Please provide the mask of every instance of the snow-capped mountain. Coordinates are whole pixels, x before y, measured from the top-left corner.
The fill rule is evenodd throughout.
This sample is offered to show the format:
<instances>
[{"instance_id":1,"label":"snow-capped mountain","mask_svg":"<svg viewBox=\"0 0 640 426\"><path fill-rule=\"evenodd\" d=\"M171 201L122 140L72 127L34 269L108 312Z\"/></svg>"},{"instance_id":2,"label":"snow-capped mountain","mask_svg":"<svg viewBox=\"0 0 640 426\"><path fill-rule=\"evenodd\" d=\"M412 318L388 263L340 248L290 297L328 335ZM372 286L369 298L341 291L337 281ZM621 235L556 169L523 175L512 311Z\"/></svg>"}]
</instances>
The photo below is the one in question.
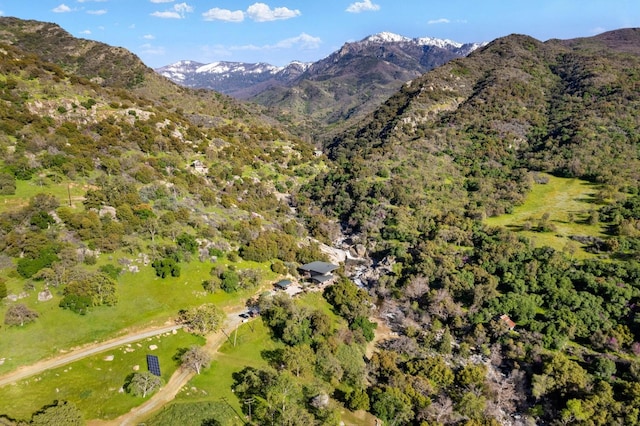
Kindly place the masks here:
<instances>
[{"instance_id":1,"label":"snow-capped mountain","mask_svg":"<svg viewBox=\"0 0 640 426\"><path fill-rule=\"evenodd\" d=\"M338 51L314 63L292 62L283 68L265 63L250 63L221 61L206 64L190 60L184 60L155 70L161 74L177 83L188 87L212 89L240 99L250 99L265 91L274 90L295 86L305 79L331 78L346 73L358 73L359 69L366 73L367 67L360 63L371 57L400 68L400 73L396 72L397 78L403 82L457 57L465 56L485 43L460 43L450 40L427 37L411 38L389 32L382 32L367 37L357 42L347 43Z\"/></svg>"},{"instance_id":2,"label":"snow-capped mountain","mask_svg":"<svg viewBox=\"0 0 640 426\"><path fill-rule=\"evenodd\" d=\"M463 44L446 39L442 39L427 37L415 38L411 38L388 32L382 32L367 37L360 42L365 44L368 43L412 43L421 46L432 46L442 48L459 48L463 46Z\"/></svg>"},{"instance_id":3,"label":"snow-capped mountain","mask_svg":"<svg viewBox=\"0 0 640 426\"><path fill-rule=\"evenodd\" d=\"M306 136L320 133L324 138L330 136L327 128L336 129L336 123L346 123L374 110L405 83L451 60L467 55L486 43L464 43L428 37L410 38L388 32L382 32L355 42L345 43L342 47L325 58L312 63L293 62L284 68L262 63L251 64L234 62L217 62L206 64L190 61L184 61L155 70L179 84L191 87L213 89L240 99L250 100L268 107L281 117L296 117L293 121L301 123L300 133Z\"/></svg>"},{"instance_id":4,"label":"snow-capped mountain","mask_svg":"<svg viewBox=\"0 0 640 426\"><path fill-rule=\"evenodd\" d=\"M221 61L206 64L190 60L184 60L156 69L158 73L181 85L189 87L212 89L239 98L246 98L251 96L267 83L278 84L285 84L297 77L306 70L310 64L295 61L284 67L279 67L265 63L250 63Z\"/></svg>"}]
</instances>

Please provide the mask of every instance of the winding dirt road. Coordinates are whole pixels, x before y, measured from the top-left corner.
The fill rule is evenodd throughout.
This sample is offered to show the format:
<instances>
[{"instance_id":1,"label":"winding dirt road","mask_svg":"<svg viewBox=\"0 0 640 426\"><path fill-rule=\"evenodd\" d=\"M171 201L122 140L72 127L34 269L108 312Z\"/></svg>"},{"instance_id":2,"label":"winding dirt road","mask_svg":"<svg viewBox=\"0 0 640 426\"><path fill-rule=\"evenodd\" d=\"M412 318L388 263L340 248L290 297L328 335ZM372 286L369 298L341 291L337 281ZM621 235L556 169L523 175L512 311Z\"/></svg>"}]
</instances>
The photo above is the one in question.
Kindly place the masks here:
<instances>
[{"instance_id":1,"label":"winding dirt road","mask_svg":"<svg viewBox=\"0 0 640 426\"><path fill-rule=\"evenodd\" d=\"M127 426L136 425L145 419L149 418L151 414L160 409L165 405L173 400L177 394L191 379L195 374L193 371L185 369L177 369L168 382L157 392L152 395L146 402L115 419L109 420L92 420L87 422L87 426ZM214 355L230 334L234 330L243 322L243 318L239 316L242 311L227 314L227 320L222 330L207 337L207 341L204 348L210 355Z\"/></svg>"},{"instance_id":2,"label":"winding dirt road","mask_svg":"<svg viewBox=\"0 0 640 426\"><path fill-rule=\"evenodd\" d=\"M16 370L0 377L0 387L40 373L46 370L53 369L95 354L123 345L182 328L182 325L169 325L167 326L151 328L136 332L130 334L80 348L36 363L28 366L20 367Z\"/></svg>"},{"instance_id":3,"label":"winding dirt road","mask_svg":"<svg viewBox=\"0 0 640 426\"><path fill-rule=\"evenodd\" d=\"M0 386L4 386L51 369L59 367L102 352L110 349L182 328L182 325L166 325L168 326L150 328L70 351L70 352L26 366L21 367L14 371L0 377ZM175 398L180 389L188 383L195 373L186 369L177 369L166 385L153 395L143 404L112 420L89 420L86 425L95 426L114 426L135 425ZM240 315L246 308L236 312L228 313L226 322L222 330L208 336L205 348L212 356L227 338L243 321Z\"/></svg>"}]
</instances>

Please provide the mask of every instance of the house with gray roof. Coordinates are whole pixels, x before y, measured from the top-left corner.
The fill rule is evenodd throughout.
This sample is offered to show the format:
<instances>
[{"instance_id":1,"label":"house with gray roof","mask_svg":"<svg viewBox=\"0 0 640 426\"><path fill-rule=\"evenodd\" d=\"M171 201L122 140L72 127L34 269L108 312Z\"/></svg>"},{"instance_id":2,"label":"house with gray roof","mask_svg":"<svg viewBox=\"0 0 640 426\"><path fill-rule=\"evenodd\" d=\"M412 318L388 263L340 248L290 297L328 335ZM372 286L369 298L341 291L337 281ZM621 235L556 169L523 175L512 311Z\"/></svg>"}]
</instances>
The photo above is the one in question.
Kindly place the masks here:
<instances>
[{"instance_id":1,"label":"house with gray roof","mask_svg":"<svg viewBox=\"0 0 640 426\"><path fill-rule=\"evenodd\" d=\"M325 283L333 279L334 277L332 273L334 270L338 269L338 266L327 262L318 261L314 261L303 265L298 268L302 275L311 280L315 282L320 284Z\"/></svg>"}]
</instances>

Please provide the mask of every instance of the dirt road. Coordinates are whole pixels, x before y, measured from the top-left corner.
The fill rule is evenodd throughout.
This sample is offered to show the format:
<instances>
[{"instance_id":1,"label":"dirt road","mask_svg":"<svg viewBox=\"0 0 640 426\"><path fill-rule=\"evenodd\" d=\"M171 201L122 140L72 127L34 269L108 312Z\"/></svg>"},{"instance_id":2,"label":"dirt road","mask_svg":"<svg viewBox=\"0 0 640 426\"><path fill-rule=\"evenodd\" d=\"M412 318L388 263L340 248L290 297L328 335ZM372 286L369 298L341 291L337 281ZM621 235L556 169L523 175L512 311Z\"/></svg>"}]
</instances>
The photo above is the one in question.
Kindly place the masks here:
<instances>
[{"instance_id":1,"label":"dirt road","mask_svg":"<svg viewBox=\"0 0 640 426\"><path fill-rule=\"evenodd\" d=\"M182 387L184 387L195 374L192 370L178 369L172 376L167 384L149 398L146 402L113 420L92 420L87 422L87 426L129 426L136 425L173 400ZM230 334L234 330L242 323L243 319L238 315L243 311L239 311L228 314L226 323L222 330L207 337L207 341L204 348L210 355L214 355Z\"/></svg>"},{"instance_id":2,"label":"dirt road","mask_svg":"<svg viewBox=\"0 0 640 426\"><path fill-rule=\"evenodd\" d=\"M181 325L167 325L167 326L148 329L133 333L120 337L74 350L36 363L28 366L23 366L12 372L4 375L0 377L0 387L40 373L46 370L56 368L92 355L129 343L144 339L176 330L182 327Z\"/></svg>"}]
</instances>

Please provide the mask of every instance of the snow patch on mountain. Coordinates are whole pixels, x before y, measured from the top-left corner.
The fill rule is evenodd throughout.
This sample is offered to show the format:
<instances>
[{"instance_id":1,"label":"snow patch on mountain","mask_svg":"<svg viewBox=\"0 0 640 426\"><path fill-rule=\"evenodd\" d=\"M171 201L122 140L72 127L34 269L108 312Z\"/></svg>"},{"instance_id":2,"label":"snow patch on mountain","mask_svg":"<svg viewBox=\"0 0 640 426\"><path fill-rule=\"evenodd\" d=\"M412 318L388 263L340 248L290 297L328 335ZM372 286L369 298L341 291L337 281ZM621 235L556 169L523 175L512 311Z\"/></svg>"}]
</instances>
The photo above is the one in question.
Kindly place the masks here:
<instances>
[{"instance_id":1,"label":"snow patch on mountain","mask_svg":"<svg viewBox=\"0 0 640 426\"><path fill-rule=\"evenodd\" d=\"M368 42L377 43L385 43L402 42L406 42L411 41L411 39L400 35L389 32L380 32L380 33L368 36L360 42L366 43Z\"/></svg>"},{"instance_id":2,"label":"snow patch on mountain","mask_svg":"<svg viewBox=\"0 0 640 426\"><path fill-rule=\"evenodd\" d=\"M464 44L450 40L428 37L410 38L389 32L383 32L366 37L360 43L413 43L422 46L432 46L446 49L447 48L451 48L458 49L464 46Z\"/></svg>"},{"instance_id":3,"label":"snow patch on mountain","mask_svg":"<svg viewBox=\"0 0 640 426\"><path fill-rule=\"evenodd\" d=\"M285 67L279 67L264 63L254 63L228 62L215 62L206 64L199 67L194 71L197 73L206 73L219 74L234 73L257 74L262 74L266 73L275 74L282 70Z\"/></svg>"}]
</instances>

